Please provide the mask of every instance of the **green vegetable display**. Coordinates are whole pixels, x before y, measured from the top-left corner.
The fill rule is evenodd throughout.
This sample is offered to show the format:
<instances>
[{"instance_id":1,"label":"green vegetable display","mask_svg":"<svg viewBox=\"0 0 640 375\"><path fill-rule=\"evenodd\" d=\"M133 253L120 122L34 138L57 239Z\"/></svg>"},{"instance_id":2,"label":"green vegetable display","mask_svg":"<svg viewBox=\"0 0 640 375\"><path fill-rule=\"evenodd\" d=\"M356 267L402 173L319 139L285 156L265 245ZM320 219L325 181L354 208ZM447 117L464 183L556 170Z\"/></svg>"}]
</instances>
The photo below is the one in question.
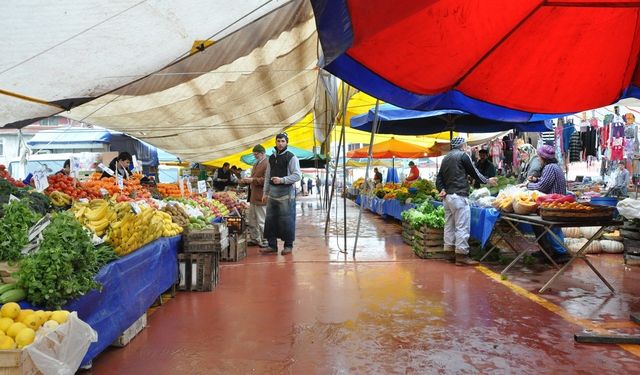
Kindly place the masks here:
<instances>
[{"instance_id":1,"label":"green vegetable display","mask_svg":"<svg viewBox=\"0 0 640 375\"><path fill-rule=\"evenodd\" d=\"M21 258L21 249L27 244L29 228L35 224L39 220L41 216L30 208L28 201L24 200L19 200L3 205L3 215L0 219L0 233L3 233L0 237L0 261L15 261Z\"/></svg>"},{"instance_id":2,"label":"green vegetable display","mask_svg":"<svg viewBox=\"0 0 640 375\"><path fill-rule=\"evenodd\" d=\"M27 292L27 300L36 305L46 308L57 309L75 297L82 295L100 285L93 279L95 272L98 268L98 256L90 239L89 235L71 213L63 212L54 215L49 226L42 232L43 240L38 251L23 259L20 269L17 273L19 280L18 285Z\"/></svg>"},{"instance_id":3,"label":"green vegetable display","mask_svg":"<svg viewBox=\"0 0 640 375\"><path fill-rule=\"evenodd\" d=\"M94 273L97 273L102 267L111 262L119 258L111 245L105 243L97 246L94 250L96 257L96 263Z\"/></svg>"},{"instance_id":4,"label":"green vegetable display","mask_svg":"<svg viewBox=\"0 0 640 375\"><path fill-rule=\"evenodd\" d=\"M425 225L431 228L444 228L444 208L440 206L436 208L432 205L430 201L428 201L421 204L414 209L410 209L402 212L402 220L408 222L413 229L418 229Z\"/></svg>"}]
</instances>

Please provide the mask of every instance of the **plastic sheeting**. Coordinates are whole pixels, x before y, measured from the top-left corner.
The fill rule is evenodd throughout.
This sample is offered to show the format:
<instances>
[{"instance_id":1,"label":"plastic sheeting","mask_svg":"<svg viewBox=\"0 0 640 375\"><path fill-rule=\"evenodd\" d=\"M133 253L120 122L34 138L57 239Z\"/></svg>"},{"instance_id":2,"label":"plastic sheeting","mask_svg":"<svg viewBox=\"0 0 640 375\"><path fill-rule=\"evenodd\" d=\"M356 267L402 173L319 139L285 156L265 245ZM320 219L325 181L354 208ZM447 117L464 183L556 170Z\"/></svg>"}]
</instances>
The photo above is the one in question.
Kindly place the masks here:
<instances>
[{"instance_id":1,"label":"plastic sheeting","mask_svg":"<svg viewBox=\"0 0 640 375\"><path fill-rule=\"evenodd\" d=\"M515 129L526 132L540 132L552 130L552 124L543 121L521 122L510 122L486 119L458 110L447 110L419 111L403 109L390 104L379 105L378 113L379 123L377 133L388 134L413 135L422 135L433 134L445 131L452 131L474 133L484 133L504 131ZM371 131L375 115L375 109L371 109L365 114L351 117L351 128L366 131Z\"/></svg>"},{"instance_id":2,"label":"plastic sheeting","mask_svg":"<svg viewBox=\"0 0 640 375\"><path fill-rule=\"evenodd\" d=\"M85 102L139 79L189 55L195 41L208 39L217 42L237 30L245 27L266 14L286 4L287 0L266 1L262 0L189 0L173 1L151 0L146 1L132 0L105 1L97 0L67 0L63 2L0 2L0 12L3 16L3 26L0 30L0 88L30 98L21 98L0 94L0 127L8 123L23 126ZM261 38L256 36L248 40L235 43L236 51L243 53ZM168 81L174 77L159 77L158 79Z\"/></svg>"},{"instance_id":3,"label":"plastic sheeting","mask_svg":"<svg viewBox=\"0 0 640 375\"><path fill-rule=\"evenodd\" d=\"M153 303L159 296L173 285L178 280L177 253L181 236L167 238L161 238L144 246L136 251L108 264L97 273L95 280L102 284L102 291L94 290L64 306L66 310L77 311L79 317L93 328L98 334L98 341L91 345L81 364L86 365L106 348L139 318ZM24 308L40 309L23 301L19 304Z\"/></svg>"},{"instance_id":4,"label":"plastic sheeting","mask_svg":"<svg viewBox=\"0 0 640 375\"><path fill-rule=\"evenodd\" d=\"M311 0L324 56L325 69L357 88L383 100L405 108L424 110L441 108L460 109L487 119L504 111L517 111L527 122L535 113L552 114L575 112L605 106L633 93L640 82L638 63L640 47L640 1L595 0L558 2L537 0L462 1L456 0L425 1L405 0Z\"/></svg>"},{"instance_id":5,"label":"plastic sheeting","mask_svg":"<svg viewBox=\"0 0 640 375\"><path fill-rule=\"evenodd\" d=\"M490 237L494 227L500 216L500 212L493 208L482 208L471 206L470 236L475 239L481 242L484 247ZM416 207L412 204L401 205L398 200L385 200L374 197L360 196L356 197L356 204L361 205L367 209L380 215L384 215L394 217L395 219L402 220L401 215L403 211ZM437 207L442 205L442 202L433 201L432 204Z\"/></svg>"},{"instance_id":6,"label":"plastic sheeting","mask_svg":"<svg viewBox=\"0 0 640 375\"><path fill-rule=\"evenodd\" d=\"M303 118L312 111L315 102L318 74L317 68L318 46L311 6L306 1L296 0L285 4L203 50L175 63L156 73L71 110L66 116L111 129L125 132L165 150L185 160L200 162L218 159L252 147L269 139L278 132Z\"/></svg>"}]
</instances>

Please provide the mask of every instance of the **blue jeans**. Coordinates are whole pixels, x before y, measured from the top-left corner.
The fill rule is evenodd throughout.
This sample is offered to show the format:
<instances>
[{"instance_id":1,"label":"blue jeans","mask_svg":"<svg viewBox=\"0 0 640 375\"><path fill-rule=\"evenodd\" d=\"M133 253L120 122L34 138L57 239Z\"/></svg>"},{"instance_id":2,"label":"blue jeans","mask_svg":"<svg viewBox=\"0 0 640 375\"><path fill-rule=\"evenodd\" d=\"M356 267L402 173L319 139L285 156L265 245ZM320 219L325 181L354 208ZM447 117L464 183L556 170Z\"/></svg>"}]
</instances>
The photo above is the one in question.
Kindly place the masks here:
<instances>
[{"instance_id":1,"label":"blue jeans","mask_svg":"<svg viewBox=\"0 0 640 375\"><path fill-rule=\"evenodd\" d=\"M296 203L295 198L290 197L283 199L277 199L269 197L267 202L265 223L264 230L264 236L267 240L270 248L277 248L277 239L279 238L284 241L284 247L293 247L293 243L295 239L296 209Z\"/></svg>"}]
</instances>

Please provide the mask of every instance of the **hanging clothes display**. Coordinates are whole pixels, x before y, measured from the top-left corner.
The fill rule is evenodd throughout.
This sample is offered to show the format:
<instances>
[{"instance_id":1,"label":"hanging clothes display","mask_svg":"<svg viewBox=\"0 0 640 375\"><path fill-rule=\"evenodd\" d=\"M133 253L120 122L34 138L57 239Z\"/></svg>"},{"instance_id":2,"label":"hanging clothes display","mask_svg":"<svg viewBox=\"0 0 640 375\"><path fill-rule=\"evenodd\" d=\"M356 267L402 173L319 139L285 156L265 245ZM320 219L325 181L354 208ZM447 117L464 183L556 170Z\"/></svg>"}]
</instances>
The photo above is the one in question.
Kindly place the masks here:
<instances>
[{"instance_id":1,"label":"hanging clothes display","mask_svg":"<svg viewBox=\"0 0 640 375\"><path fill-rule=\"evenodd\" d=\"M566 156L569 152L569 148L570 140L572 135L575 131L575 127L573 121L571 120L565 122L563 118L560 118L557 125L562 127L563 150L563 151Z\"/></svg>"},{"instance_id":2,"label":"hanging clothes display","mask_svg":"<svg viewBox=\"0 0 640 375\"><path fill-rule=\"evenodd\" d=\"M491 141L490 145L489 154L492 159L492 162L496 168L496 169L500 169L501 165L503 146L503 142L499 139L495 139Z\"/></svg>"},{"instance_id":3,"label":"hanging clothes display","mask_svg":"<svg viewBox=\"0 0 640 375\"><path fill-rule=\"evenodd\" d=\"M569 143L569 162L576 162L581 161L581 157L583 148L582 144L581 133L579 132L574 132L571 136Z\"/></svg>"},{"instance_id":4,"label":"hanging clothes display","mask_svg":"<svg viewBox=\"0 0 640 375\"><path fill-rule=\"evenodd\" d=\"M555 132L553 131L549 131L547 132L542 132L541 135L542 143L545 145L549 145L553 146L554 144L555 136Z\"/></svg>"},{"instance_id":5,"label":"hanging clothes display","mask_svg":"<svg viewBox=\"0 0 640 375\"><path fill-rule=\"evenodd\" d=\"M625 133L625 127L623 118L617 112L613 117L611 125L610 136L610 141L611 153L610 160L622 160L624 157Z\"/></svg>"},{"instance_id":6,"label":"hanging clothes display","mask_svg":"<svg viewBox=\"0 0 640 375\"><path fill-rule=\"evenodd\" d=\"M613 118L613 114L606 114L603 120L603 126L599 130L599 142L601 155L605 155L608 149L610 137L610 126L612 122Z\"/></svg>"},{"instance_id":7,"label":"hanging clothes display","mask_svg":"<svg viewBox=\"0 0 640 375\"><path fill-rule=\"evenodd\" d=\"M627 113L624 117L626 126L624 131L625 141L625 150L624 154L627 159L633 159L634 155L638 152L638 131L637 126L635 123L635 116L631 113Z\"/></svg>"}]
</instances>

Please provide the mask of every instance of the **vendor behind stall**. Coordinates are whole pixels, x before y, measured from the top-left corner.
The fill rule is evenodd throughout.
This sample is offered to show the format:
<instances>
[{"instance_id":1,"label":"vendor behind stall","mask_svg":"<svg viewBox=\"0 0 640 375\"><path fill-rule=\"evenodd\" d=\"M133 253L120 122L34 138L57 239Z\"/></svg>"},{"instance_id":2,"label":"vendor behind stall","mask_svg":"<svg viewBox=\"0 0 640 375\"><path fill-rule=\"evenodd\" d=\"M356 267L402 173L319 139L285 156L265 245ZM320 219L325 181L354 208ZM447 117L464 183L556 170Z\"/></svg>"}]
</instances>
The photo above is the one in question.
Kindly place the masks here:
<instances>
[{"instance_id":1,"label":"vendor behind stall","mask_svg":"<svg viewBox=\"0 0 640 375\"><path fill-rule=\"evenodd\" d=\"M542 171L542 165L537 153L536 149L530 144L522 144L518 149L522 163L521 171L518 178L519 185L528 181L536 182L540 176Z\"/></svg>"},{"instance_id":2,"label":"vendor behind stall","mask_svg":"<svg viewBox=\"0 0 640 375\"><path fill-rule=\"evenodd\" d=\"M624 160L618 162L618 167L611 175L610 187L605 196L616 196L627 197L628 193L628 186L630 179L630 173L626 168L626 164Z\"/></svg>"},{"instance_id":3,"label":"vendor behind stall","mask_svg":"<svg viewBox=\"0 0 640 375\"><path fill-rule=\"evenodd\" d=\"M70 173L70 159L66 159L64 163L63 168L55 173L55 174L59 175L60 174L68 176Z\"/></svg>"},{"instance_id":4,"label":"vendor behind stall","mask_svg":"<svg viewBox=\"0 0 640 375\"><path fill-rule=\"evenodd\" d=\"M555 157L555 151L553 146L549 145L543 145L537 149L537 153L542 163L542 173L537 182L529 182L525 184L528 190L537 190L546 194L566 194L566 182L564 174ZM548 233L539 238L538 244L554 259L555 263L565 263L571 258L564 247L559 243ZM561 229L554 227L552 230L561 241L565 241ZM534 232L537 238L544 233L544 229L538 226L533 226ZM532 255L544 260L545 256L540 252L537 252Z\"/></svg>"},{"instance_id":5,"label":"vendor behind stall","mask_svg":"<svg viewBox=\"0 0 640 375\"><path fill-rule=\"evenodd\" d=\"M484 177L489 178L496 176L496 169L492 162L488 158L488 152L485 148L478 151L479 158L475 164L477 169ZM474 179L474 188L480 188L481 181L477 179Z\"/></svg>"},{"instance_id":6,"label":"vendor behind stall","mask_svg":"<svg viewBox=\"0 0 640 375\"><path fill-rule=\"evenodd\" d=\"M120 152L119 155L110 162L109 167L112 170L118 175L123 177L125 179L129 178L131 174L130 169L132 162L132 156L127 152ZM105 171L103 171L101 178L108 177L114 177Z\"/></svg>"}]
</instances>

